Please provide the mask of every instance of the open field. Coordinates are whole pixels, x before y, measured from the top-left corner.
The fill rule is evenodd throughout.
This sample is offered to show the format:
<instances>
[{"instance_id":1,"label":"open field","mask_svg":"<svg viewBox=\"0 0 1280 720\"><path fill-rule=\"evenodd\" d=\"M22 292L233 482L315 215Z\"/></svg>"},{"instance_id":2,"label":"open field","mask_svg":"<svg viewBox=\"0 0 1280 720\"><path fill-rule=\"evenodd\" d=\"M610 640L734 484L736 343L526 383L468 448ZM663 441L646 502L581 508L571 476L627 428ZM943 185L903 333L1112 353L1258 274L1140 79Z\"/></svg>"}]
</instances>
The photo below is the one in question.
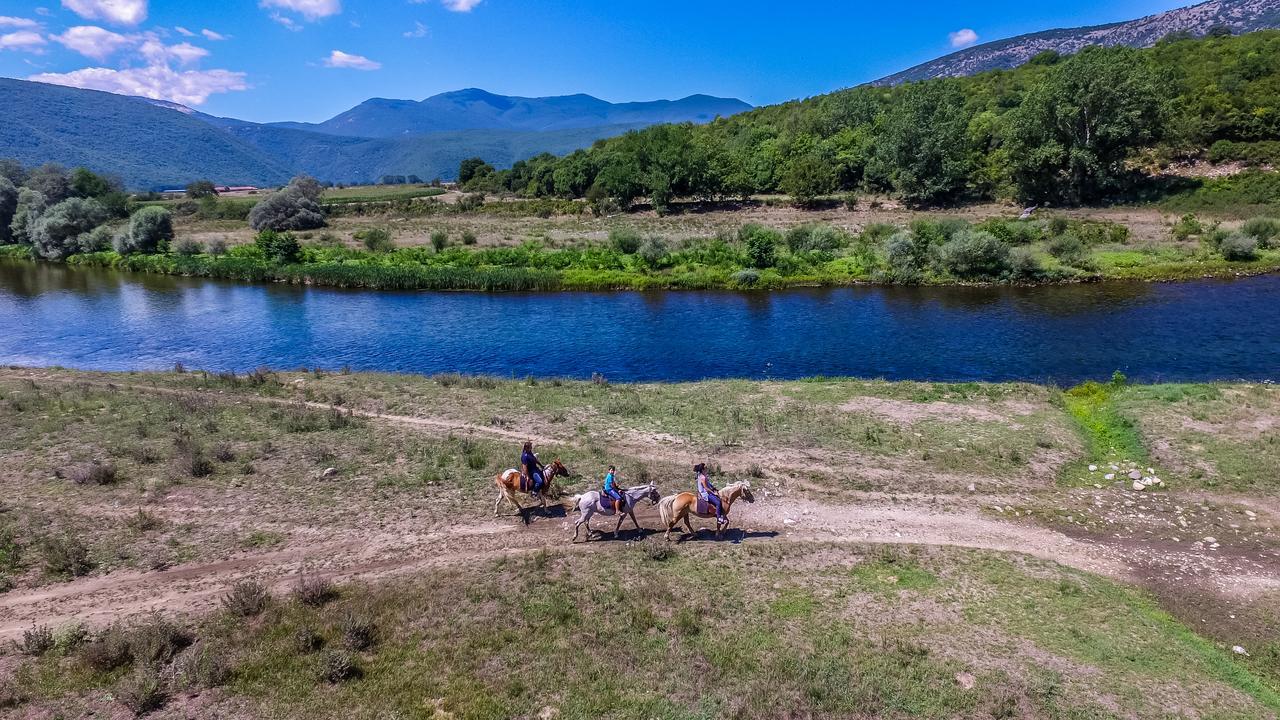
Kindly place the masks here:
<instances>
[{"instance_id":1,"label":"open field","mask_svg":"<svg viewBox=\"0 0 1280 720\"><path fill-rule=\"evenodd\" d=\"M17 718L120 714L142 686L165 691L158 717L385 717L604 717L1257 718L1280 712L1280 506L1276 505L1280 392L1273 385L1108 386L1093 396L1024 384L950 384L831 380L636 385L306 372L117 374L11 368L0 373L0 470L7 493L0 511L0 638L42 645L25 631L47 625L61 643L36 658L9 647L0 658L0 699ZM606 463L617 463L625 484L655 481L665 495L691 486L690 464L708 461L719 485L747 479L757 502L733 508L734 529L722 543L707 533L666 544L653 508L640 510L645 532L623 531L622 541L570 545L571 523L562 509L493 518L492 474L510 465L524 437L574 471L561 496L595 487ZM231 582L254 578L275 596L261 608L223 605ZM1164 488L1136 493L1123 473L1108 481L1111 463L1151 465ZM83 621L98 640L83 646L67 626ZM350 661L362 676L331 683L318 675L344 675ZM614 519L596 516L595 530L612 530ZM167 629L150 614L159 611L178 625Z\"/></svg>"}]
</instances>

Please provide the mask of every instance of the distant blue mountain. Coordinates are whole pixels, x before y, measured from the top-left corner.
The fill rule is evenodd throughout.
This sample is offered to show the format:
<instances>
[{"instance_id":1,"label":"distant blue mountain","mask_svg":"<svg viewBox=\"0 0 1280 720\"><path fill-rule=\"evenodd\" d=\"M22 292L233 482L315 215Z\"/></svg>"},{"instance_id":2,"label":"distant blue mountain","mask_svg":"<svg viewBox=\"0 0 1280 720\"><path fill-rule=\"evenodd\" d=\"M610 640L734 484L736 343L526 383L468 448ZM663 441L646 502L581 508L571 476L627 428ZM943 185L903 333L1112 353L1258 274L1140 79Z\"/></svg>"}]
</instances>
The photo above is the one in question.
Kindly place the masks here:
<instances>
[{"instance_id":1,"label":"distant blue mountain","mask_svg":"<svg viewBox=\"0 0 1280 720\"><path fill-rule=\"evenodd\" d=\"M479 155L500 168L543 152L562 154L591 145L594 141L661 122L704 122L751 107L739 101L697 96L675 101L613 104L583 95L554 98L508 98L473 89L443 94L421 102L371 100L324 123L255 123L205 114L177 104L0 77L0 103L6 118L0 125L0 157L12 157L30 165L54 162L118 175L133 190L180 186L200 177L227 184L276 185L303 171L323 180L348 183L374 181L384 175L417 175L423 178L453 179L462 159Z\"/></svg>"},{"instance_id":2,"label":"distant blue mountain","mask_svg":"<svg viewBox=\"0 0 1280 720\"><path fill-rule=\"evenodd\" d=\"M614 104L585 94L537 98L502 96L478 89L467 89L436 95L421 101L374 98L322 123L275 123L279 127L358 137L381 138L460 130L507 130L544 132L616 125L639 126L676 122L704 123L751 109L750 105L739 100L696 95L673 101L665 100Z\"/></svg>"}]
</instances>

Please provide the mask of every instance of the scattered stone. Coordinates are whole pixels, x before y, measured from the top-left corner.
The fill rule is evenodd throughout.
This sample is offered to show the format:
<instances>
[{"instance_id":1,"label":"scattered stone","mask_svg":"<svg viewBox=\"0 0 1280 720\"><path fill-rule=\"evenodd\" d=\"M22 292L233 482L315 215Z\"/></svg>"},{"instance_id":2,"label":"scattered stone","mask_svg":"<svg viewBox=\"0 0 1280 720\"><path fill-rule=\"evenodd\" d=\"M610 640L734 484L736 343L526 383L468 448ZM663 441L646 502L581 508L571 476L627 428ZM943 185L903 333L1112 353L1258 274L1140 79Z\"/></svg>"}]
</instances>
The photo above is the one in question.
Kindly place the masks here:
<instances>
[{"instance_id":1,"label":"scattered stone","mask_svg":"<svg viewBox=\"0 0 1280 720\"><path fill-rule=\"evenodd\" d=\"M1128 477L1132 480L1140 480L1143 476L1142 472L1136 469L1128 472Z\"/></svg>"},{"instance_id":2,"label":"scattered stone","mask_svg":"<svg viewBox=\"0 0 1280 720\"><path fill-rule=\"evenodd\" d=\"M1210 544L1215 544L1218 542L1217 539L1211 536L1203 538L1203 542Z\"/></svg>"},{"instance_id":3,"label":"scattered stone","mask_svg":"<svg viewBox=\"0 0 1280 720\"><path fill-rule=\"evenodd\" d=\"M1088 466L1089 471L1093 472L1097 471L1098 467L1097 465L1092 465L1092 464Z\"/></svg>"},{"instance_id":4,"label":"scattered stone","mask_svg":"<svg viewBox=\"0 0 1280 720\"><path fill-rule=\"evenodd\" d=\"M1136 491L1141 491L1145 490L1146 486L1139 480L1135 480L1132 484L1132 489Z\"/></svg>"},{"instance_id":5,"label":"scattered stone","mask_svg":"<svg viewBox=\"0 0 1280 720\"><path fill-rule=\"evenodd\" d=\"M791 518L784 518L783 523L787 526L795 525L797 521Z\"/></svg>"},{"instance_id":6,"label":"scattered stone","mask_svg":"<svg viewBox=\"0 0 1280 720\"><path fill-rule=\"evenodd\" d=\"M1250 510L1245 510L1245 515L1251 519L1256 519L1257 516L1256 513Z\"/></svg>"},{"instance_id":7,"label":"scattered stone","mask_svg":"<svg viewBox=\"0 0 1280 720\"><path fill-rule=\"evenodd\" d=\"M1249 653L1242 646L1236 645L1238 646L1233 646L1232 651L1236 654L1240 655L1249 656Z\"/></svg>"},{"instance_id":8,"label":"scattered stone","mask_svg":"<svg viewBox=\"0 0 1280 720\"><path fill-rule=\"evenodd\" d=\"M955 680L959 686L966 690L972 690L976 684L976 678L971 674L967 672L960 672L955 675Z\"/></svg>"},{"instance_id":9,"label":"scattered stone","mask_svg":"<svg viewBox=\"0 0 1280 720\"><path fill-rule=\"evenodd\" d=\"M1109 481L1114 480L1116 476L1115 473L1109 473L1105 475L1104 474L1104 479Z\"/></svg>"},{"instance_id":10,"label":"scattered stone","mask_svg":"<svg viewBox=\"0 0 1280 720\"><path fill-rule=\"evenodd\" d=\"M324 470L321 477L326 479L336 477L338 474L338 469L334 467L329 467Z\"/></svg>"},{"instance_id":11,"label":"scattered stone","mask_svg":"<svg viewBox=\"0 0 1280 720\"><path fill-rule=\"evenodd\" d=\"M975 492L976 490L976 484L974 483L970 483L967 488L969 492Z\"/></svg>"}]
</instances>

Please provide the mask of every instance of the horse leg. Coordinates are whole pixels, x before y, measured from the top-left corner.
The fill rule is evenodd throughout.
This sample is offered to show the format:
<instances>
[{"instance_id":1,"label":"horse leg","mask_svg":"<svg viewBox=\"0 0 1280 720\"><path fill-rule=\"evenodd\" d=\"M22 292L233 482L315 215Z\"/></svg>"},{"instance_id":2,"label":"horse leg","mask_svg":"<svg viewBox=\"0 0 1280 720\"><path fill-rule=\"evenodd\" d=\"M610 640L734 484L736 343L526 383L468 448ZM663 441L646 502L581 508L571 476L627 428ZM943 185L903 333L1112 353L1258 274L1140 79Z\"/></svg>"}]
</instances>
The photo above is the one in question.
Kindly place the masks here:
<instances>
[{"instance_id":1,"label":"horse leg","mask_svg":"<svg viewBox=\"0 0 1280 720\"><path fill-rule=\"evenodd\" d=\"M524 507L520 504L516 493L508 489L507 492L507 497L516 508L515 516L523 516Z\"/></svg>"},{"instance_id":2,"label":"horse leg","mask_svg":"<svg viewBox=\"0 0 1280 720\"><path fill-rule=\"evenodd\" d=\"M617 539L622 524L626 518L626 513L618 513L618 521L613 532L613 538Z\"/></svg>"},{"instance_id":3,"label":"horse leg","mask_svg":"<svg viewBox=\"0 0 1280 720\"><path fill-rule=\"evenodd\" d=\"M635 527L637 531L641 531L643 529L639 525L634 513L634 510L628 510L628 514L632 520Z\"/></svg>"},{"instance_id":4,"label":"horse leg","mask_svg":"<svg viewBox=\"0 0 1280 720\"><path fill-rule=\"evenodd\" d=\"M499 489L498 495L495 501L494 512L494 516L497 517L499 516L499 507L502 500L506 493L504 489Z\"/></svg>"},{"instance_id":5,"label":"horse leg","mask_svg":"<svg viewBox=\"0 0 1280 720\"><path fill-rule=\"evenodd\" d=\"M573 540L576 544L581 525L585 522L587 522L587 542L590 538L589 515L587 512L580 509L580 518L575 524L574 528L575 532Z\"/></svg>"}]
</instances>

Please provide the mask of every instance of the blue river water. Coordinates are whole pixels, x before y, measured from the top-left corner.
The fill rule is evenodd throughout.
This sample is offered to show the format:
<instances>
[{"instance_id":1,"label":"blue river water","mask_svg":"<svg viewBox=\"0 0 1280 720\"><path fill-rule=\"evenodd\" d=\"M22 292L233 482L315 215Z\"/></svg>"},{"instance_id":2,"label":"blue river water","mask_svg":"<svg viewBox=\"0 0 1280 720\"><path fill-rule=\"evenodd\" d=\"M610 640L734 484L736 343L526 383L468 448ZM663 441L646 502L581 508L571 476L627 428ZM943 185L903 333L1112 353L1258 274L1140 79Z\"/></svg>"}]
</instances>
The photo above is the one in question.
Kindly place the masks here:
<instances>
[{"instance_id":1,"label":"blue river water","mask_svg":"<svg viewBox=\"0 0 1280 720\"><path fill-rule=\"evenodd\" d=\"M868 287L804 289L770 293L704 292L641 292L505 294L350 291L276 285L252 285L82 269L17 261L0 261L0 364L118 370L171 368L175 363L210 370L314 367L424 373L451 371L494 375L584 378L598 372L613 381L679 381L712 378L793 378L819 375L922 380L1026 380L1064 384L1109 377L1116 369L1142 382L1222 379L1280 380L1280 275L1173 283L1111 283L1033 288L958 288Z\"/></svg>"}]
</instances>

